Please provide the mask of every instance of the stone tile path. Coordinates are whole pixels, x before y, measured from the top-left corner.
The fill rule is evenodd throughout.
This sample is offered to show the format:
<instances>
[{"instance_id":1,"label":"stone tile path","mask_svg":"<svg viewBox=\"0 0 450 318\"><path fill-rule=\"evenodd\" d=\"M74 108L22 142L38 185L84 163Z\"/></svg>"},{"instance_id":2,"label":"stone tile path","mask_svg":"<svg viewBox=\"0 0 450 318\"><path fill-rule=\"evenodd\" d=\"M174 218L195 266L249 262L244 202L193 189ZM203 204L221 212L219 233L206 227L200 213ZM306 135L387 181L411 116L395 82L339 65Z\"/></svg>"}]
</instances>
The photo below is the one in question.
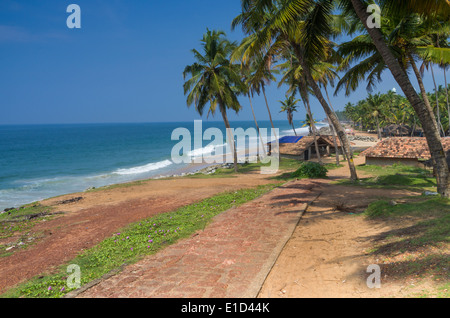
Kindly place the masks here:
<instances>
[{"instance_id":1,"label":"stone tile path","mask_svg":"<svg viewBox=\"0 0 450 318\"><path fill-rule=\"evenodd\" d=\"M82 298L114 298L118 297L147 298L255 298L283 247L290 237L308 204L317 197L318 193L313 191L314 181L300 180L290 182L253 201L227 211L215 217L210 225L186 239L180 241L153 255L149 256L135 264L127 266L119 273L103 280L75 296Z\"/></svg>"}]
</instances>

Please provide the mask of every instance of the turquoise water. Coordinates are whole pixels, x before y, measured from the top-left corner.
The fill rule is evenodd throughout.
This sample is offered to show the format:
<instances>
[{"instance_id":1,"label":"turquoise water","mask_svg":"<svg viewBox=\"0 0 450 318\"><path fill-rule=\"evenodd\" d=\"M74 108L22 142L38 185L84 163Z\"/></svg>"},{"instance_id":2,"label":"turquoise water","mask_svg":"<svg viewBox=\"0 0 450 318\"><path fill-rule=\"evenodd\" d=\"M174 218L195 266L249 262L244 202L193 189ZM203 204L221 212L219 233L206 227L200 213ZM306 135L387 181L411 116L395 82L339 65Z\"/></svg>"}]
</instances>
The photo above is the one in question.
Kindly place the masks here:
<instances>
[{"instance_id":1,"label":"turquoise water","mask_svg":"<svg viewBox=\"0 0 450 318\"><path fill-rule=\"evenodd\" d=\"M188 164L174 164L171 159L171 149L180 141L171 139L173 130L181 127L186 128L193 132L194 122L185 123L147 123L125 124L103 124L0 126L0 210L36 201L61 194L83 191L90 187L95 187L153 177L160 175L168 175L172 172L186 166ZM294 134L286 121L276 121L275 126L280 130L280 136ZM255 125L253 121L231 122L232 127L246 129ZM220 122L203 122L203 131L210 127L216 127L224 131L224 125ZM269 121L258 122L261 128L271 128ZM298 134L306 134L307 128L300 128ZM201 153L204 149L197 149L195 153ZM210 141L204 141L203 148Z\"/></svg>"}]
</instances>

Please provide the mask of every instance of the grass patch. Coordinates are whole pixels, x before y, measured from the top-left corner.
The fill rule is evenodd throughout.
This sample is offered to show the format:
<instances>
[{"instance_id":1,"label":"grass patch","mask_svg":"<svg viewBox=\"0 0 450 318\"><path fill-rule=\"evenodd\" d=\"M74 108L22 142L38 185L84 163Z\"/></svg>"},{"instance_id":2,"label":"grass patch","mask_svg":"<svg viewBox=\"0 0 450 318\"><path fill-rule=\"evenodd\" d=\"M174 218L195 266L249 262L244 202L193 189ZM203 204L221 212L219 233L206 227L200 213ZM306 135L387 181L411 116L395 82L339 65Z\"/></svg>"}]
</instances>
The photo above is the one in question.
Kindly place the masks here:
<instances>
[{"instance_id":1,"label":"grass patch","mask_svg":"<svg viewBox=\"0 0 450 318\"><path fill-rule=\"evenodd\" d=\"M26 219L29 217L41 214L49 213L54 209L47 206L43 206L38 203L30 203L32 204L25 205L19 208L10 210L1 214L0 215L0 239L8 238L15 234L28 230L34 226L39 219Z\"/></svg>"},{"instance_id":2,"label":"grass patch","mask_svg":"<svg viewBox=\"0 0 450 318\"><path fill-rule=\"evenodd\" d=\"M239 164L237 174L232 166L232 168L218 168L214 173L208 174L198 173L193 175L185 176L187 178L215 178L226 177L231 178L239 176L240 174L259 173L262 167L270 167L271 163L263 163L259 161L255 163L249 163ZM296 170L300 166L301 162L295 159L281 158L279 164L279 173L282 174L288 171L292 171ZM272 177L272 179L277 179L277 177Z\"/></svg>"},{"instance_id":3,"label":"grass patch","mask_svg":"<svg viewBox=\"0 0 450 318\"><path fill-rule=\"evenodd\" d=\"M19 207L20 208L15 208L1 214L0 215L0 222L5 221L11 221L15 219L19 219L28 216L41 213L50 212L51 212L52 208L47 206L42 206L41 204L37 203L32 203Z\"/></svg>"},{"instance_id":4,"label":"grass patch","mask_svg":"<svg viewBox=\"0 0 450 318\"><path fill-rule=\"evenodd\" d=\"M1 297L59 298L71 290L66 287L67 274L66 270L68 264L77 264L81 270L81 286L91 281L99 278L113 270L120 268L124 264L131 264L141 259L145 256L155 253L165 247L191 235L197 231L205 228L213 217L231 208L252 200L268 192L279 185L263 185L253 189L246 189L224 193L184 207L172 212L162 214L131 224L119 231L96 246L86 251L59 269L56 273L41 276L21 285L6 293Z\"/></svg>"},{"instance_id":5,"label":"grass patch","mask_svg":"<svg viewBox=\"0 0 450 318\"><path fill-rule=\"evenodd\" d=\"M52 217L48 214L54 209L47 206L43 206L38 203L32 203L21 207L12 209L0 214L0 241L12 237L16 237L15 242L10 242L6 244L0 244L0 257L6 257L14 253L18 248L22 249L27 247L41 237L38 235L30 236L29 231L45 217L47 219Z\"/></svg>"},{"instance_id":6,"label":"grass patch","mask_svg":"<svg viewBox=\"0 0 450 318\"><path fill-rule=\"evenodd\" d=\"M96 192L105 190L109 190L119 188L126 188L141 185L152 179L147 179L149 180L139 180L130 182L114 184L100 187L93 187L86 190L83 192Z\"/></svg>"},{"instance_id":7,"label":"grass patch","mask_svg":"<svg viewBox=\"0 0 450 318\"><path fill-rule=\"evenodd\" d=\"M399 164L395 164L391 166L361 165L357 166L357 170L370 174L373 177L362 178L357 182L345 179L336 181L336 183L344 185L352 185L369 187L374 188L407 188L413 190L418 190L422 191L426 190L431 191L436 191L436 180L428 170Z\"/></svg>"},{"instance_id":8,"label":"grass patch","mask_svg":"<svg viewBox=\"0 0 450 318\"><path fill-rule=\"evenodd\" d=\"M442 297L449 297L448 287L450 279L450 256L448 252L450 244L450 200L436 196L432 197L420 196L407 198L405 203L394 204L386 200L377 201L370 204L364 214L368 219L384 221L388 224L393 225L393 229L384 233L377 238L375 246L371 248L369 253L377 258L383 259L382 272L391 278L403 278L407 277L422 278L432 278L437 284L436 290L429 291L424 294Z\"/></svg>"}]
</instances>

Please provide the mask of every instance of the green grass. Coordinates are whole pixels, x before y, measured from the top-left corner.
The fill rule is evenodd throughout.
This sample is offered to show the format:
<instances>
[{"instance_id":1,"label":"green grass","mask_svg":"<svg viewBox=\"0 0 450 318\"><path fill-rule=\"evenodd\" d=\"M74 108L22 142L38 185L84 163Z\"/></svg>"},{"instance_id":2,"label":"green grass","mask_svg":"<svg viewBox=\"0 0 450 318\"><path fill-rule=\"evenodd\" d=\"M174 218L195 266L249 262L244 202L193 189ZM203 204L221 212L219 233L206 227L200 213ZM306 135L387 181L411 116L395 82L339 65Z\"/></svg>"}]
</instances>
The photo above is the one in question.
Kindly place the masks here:
<instances>
[{"instance_id":1,"label":"green grass","mask_svg":"<svg viewBox=\"0 0 450 318\"><path fill-rule=\"evenodd\" d=\"M47 206L43 206L36 202L34 203L28 204L8 211L8 212L0 214L0 222L5 221L12 220L30 215L35 214L46 212L51 212L52 208Z\"/></svg>"},{"instance_id":2,"label":"green grass","mask_svg":"<svg viewBox=\"0 0 450 318\"><path fill-rule=\"evenodd\" d=\"M402 278L410 276L417 277L432 277L438 285L436 290L426 292L421 296L428 297L432 295L438 297L446 297L450 295L448 287L450 279L450 256L448 252L450 241L450 199L435 196L431 197L423 196L405 198L406 202L393 204L386 200L381 200L371 203L363 214L368 218L374 220L384 221L388 224L397 223L396 228L383 234L378 238L376 246L370 249L370 254L390 260L382 271L392 278ZM412 295L416 297L421 295Z\"/></svg>"},{"instance_id":3,"label":"green grass","mask_svg":"<svg viewBox=\"0 0 450 318\"><path fill-rule=\"evenodd\" d=\"M423 169L400 164L395 164L391 166L361 165L357 166L357 170L372 175L372 177L366 178L362 178L357 182L353 182L349 180L341 180L335 182L344 185L352 185L376 188L407 188L412 190L425 191L425 190L432 191L436 191L436 179L431 175L430 171Z\"/></svg>"},{"instance_id":4,"label":"green grass","mask_svg":"<svg viewBox=\"0 0 450 318\"><path fill-rule=\"evenodd\" d=\"M189 176L185 176L185 178L203 178L201 179L210 178L220 178L225 177L232 178L236 177L241 174L256 173L260 172L261 167L270 167L270 163L265 164L260 162L255 163L247 163L239 165L237 174L234 172L234 168L227 168L229 169L222 168L218 168L215 172L211 174L207 174L199 173ZM298 169L301 163L300 161L293 159L281 158L279 164L279 173L281 174ZM270 177L276 181L277 177ZM282 177L281 180L285 180Z\"/></svg>"},{"instance_id":5,"label":"green grass","mask_svg":"<svg viewBox=\"0 0 450 318\"><path fill-rule=\"evenodd\" d=\"M370 204L363 214L370 219L384 219L388 221L394 219L399 219L403 217L420 219L420 221L413 226L408 228L408 234L412 234L407 239L409 247L431 245L437 246L442 243L450 243L450 200L439 196L434 196L431 198L420 196L408 198L408 202L393 205L388 200L380 200ZM394 233L392 233L390 238L399 237Z\"/></svg>"},{"instance_id":6,"label":"green grass","mask_svg":"<svg viewBox=\"0 0 450 318\"><path fill-rule=\"evenodd\" d=\"M263 185L253 189L246 189L220 194L204 200L200 202L183 207L175 211L158 215L132 224L122 229L96 246L86 251L60 268L56 273L44 275L33 279L7 292L1 297L29 297L33 298L44 297L58 298L70 291L66 286L67 275L66 271L68 264L77 264L81 269L81 284L83 285L121 267L124 264L132 264L147 255L155 253L165 247L191 235L197 231L205 228L213 217L231 208L252 200L268 192L278 185Z\"/></svg>"},{"instance_id":7,"label":"green grass","mask_svg":"<svg viewBox=\"0 0 450 318\"><path fill-rule=\"evenodd\" d=\"M22 232L31 228L39 220L35 219L29 220L25 220L24 217L35 214L46 212L51 212L52 208L47 206L43 206L38 203L34 203L26 205L19 208L11 210L5 213L0 214L0 239L6 238L11 236L19 232Z\"/></svg>"},{"instance_id":8,"label":"green grass","mask_svg":"<svg viewBox=\"0 0 450 318\"><path fill-rule=\"evenodd\" d=\"M42 221L42 217L30 219L26 219L27 216L36 215L41 213L52 212L53 207L43 206L38 203L31 203L9 211L4 213L0 214L0 239L5 239L14 236L16 237L16 242L9 242L9 244L0 244L0 257L6 257L12 254L18 250L26 248L40 237L40 235L35 233L31 237L29 232L36 224ZM45 220L50 218L53 216L45 216ZM7 249L13 246L13 248L8 250Z\"/></svg>"}]
</instances>

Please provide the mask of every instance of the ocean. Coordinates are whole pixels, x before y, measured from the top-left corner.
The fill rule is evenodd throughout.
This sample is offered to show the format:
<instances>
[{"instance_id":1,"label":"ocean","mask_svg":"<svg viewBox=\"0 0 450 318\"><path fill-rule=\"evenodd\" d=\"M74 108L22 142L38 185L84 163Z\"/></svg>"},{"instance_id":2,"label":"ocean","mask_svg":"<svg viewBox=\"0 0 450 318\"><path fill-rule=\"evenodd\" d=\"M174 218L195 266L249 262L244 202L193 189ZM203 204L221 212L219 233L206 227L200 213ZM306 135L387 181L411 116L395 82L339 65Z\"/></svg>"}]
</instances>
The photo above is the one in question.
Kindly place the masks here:
<instances>
[{"instance_id":1,"label":"ocean","mask_svg":"<svg viewBox=\"0 0 450 318\"><path fill-rule=\"evenodd\" d=\"M8 125L0 126L0 211L6 208L17 207L21 205L64 194L80 192L92 187L97 187L172 174L176 171L188 167L188 163L175 164L171 159L171 151L180 140L171 140L172 132L177 128L185 128L194 134L194 122L174 123L95 124L28 125ZM211 127L216 127L223 131L223 146L227 147L225 128L222 122L202 121L203 131ZM279 129L279 136L293 135L292 129L286 121L275 121L274 126ZM211 141L203 141L203 145L184 155L193 157L212 151L207 146ZM233 128L255 128L254 121L236 121L230 123ZM260 128L267 128L270 135L271 126L269 121L258 121ZM295 129L299 135L306 135L309 130L305 127Z\"/></svg>"}]
</instances>

